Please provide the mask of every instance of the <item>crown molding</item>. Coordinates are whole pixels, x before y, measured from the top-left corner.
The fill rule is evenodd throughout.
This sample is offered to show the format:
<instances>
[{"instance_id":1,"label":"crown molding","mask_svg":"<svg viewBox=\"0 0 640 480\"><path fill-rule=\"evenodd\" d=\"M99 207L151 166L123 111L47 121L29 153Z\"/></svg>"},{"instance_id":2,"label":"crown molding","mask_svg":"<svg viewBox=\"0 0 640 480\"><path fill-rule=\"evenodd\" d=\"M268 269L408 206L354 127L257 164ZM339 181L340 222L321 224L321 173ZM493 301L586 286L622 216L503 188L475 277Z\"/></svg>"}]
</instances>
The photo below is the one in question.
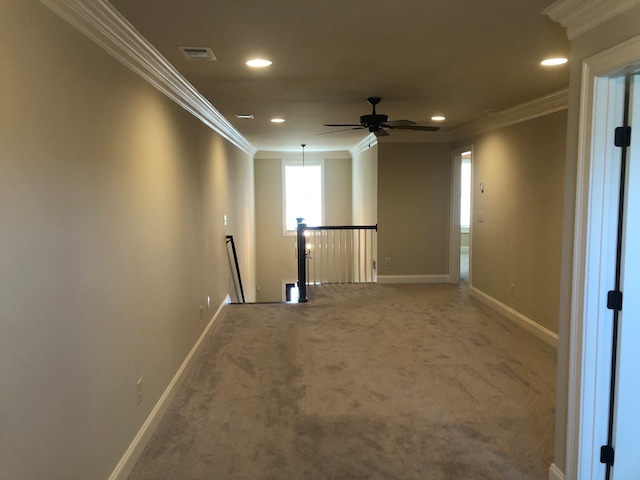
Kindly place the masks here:
<instances>
[{"instance_id":1,"label":"crown molding","mask_svg":"<svg viewBox=\"0 0 640 480\"><path fill-rule=\"evenodd\" d=\"M605 22L611 18L639 4L640 0L558 0L543 10L542 14L548 16L554 21L559 23L567 29L568 38L571 40L584 33Z\"/></svg>"},{"instance_id":2,"label":"crown molding","mask_svg":"<svg viewBox=\"0 0 640 480\"><path fill-rule=\"evenodd\" d=\"M254 159L258 160L265 159L297 160L302 160L302 151L300 150L296 152L292 151L264 151L260 150L254 155ZM350 151L305 151L304 157L308 160L329 159L351 159Z\"/></svg>"},{"instance_id":3,"label":"crown molding","mask_svg":"<svg viewBox=\"0 0 640 480\"><path fill-rule=\"evenodd\" d=\"M499 112L494 115L474 121L451 130L451 141L457 141L494 130L527 121L560 111L568 109L568 88L556 92L513 107Z\"/></svg>"},{"instance_id":4,"label":"crown molding","mask_svg":"<svg viewBox=\"0 0 640 480\"><path fill-rule=\"evenodd\" d=\"M160 91L241 150L251 155L255 154L256 148L250 143L214 108L212 104L189 83L161 54L153 45L149 42L106 0L40 0L40 2L95 42L115 58L147 81Z\"/></svg>"}]
</instances>

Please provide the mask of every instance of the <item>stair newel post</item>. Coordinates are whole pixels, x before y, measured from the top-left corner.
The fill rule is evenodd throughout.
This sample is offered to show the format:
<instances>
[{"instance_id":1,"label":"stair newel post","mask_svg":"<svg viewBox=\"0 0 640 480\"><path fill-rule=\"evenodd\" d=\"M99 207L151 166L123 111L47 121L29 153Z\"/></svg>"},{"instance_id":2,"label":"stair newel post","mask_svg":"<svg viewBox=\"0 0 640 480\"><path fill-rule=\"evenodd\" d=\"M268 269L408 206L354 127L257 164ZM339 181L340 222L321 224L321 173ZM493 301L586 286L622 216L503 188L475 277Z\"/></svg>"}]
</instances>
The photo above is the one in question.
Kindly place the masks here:
<instances>
[{"instance_id":1,"label":"stair newel post","mask_svg":"<svg viewBox=\"0 0 640 480\"><path fill-rule=\"evenodd\" d=\"M296 218L297 222L297 248L298 270L298 282L299 298L298 303L305 303L308 301L306 293L306 242L304 232L307 226L305 223L302 223L303 218Z\"/></svg>"}]
</instances>

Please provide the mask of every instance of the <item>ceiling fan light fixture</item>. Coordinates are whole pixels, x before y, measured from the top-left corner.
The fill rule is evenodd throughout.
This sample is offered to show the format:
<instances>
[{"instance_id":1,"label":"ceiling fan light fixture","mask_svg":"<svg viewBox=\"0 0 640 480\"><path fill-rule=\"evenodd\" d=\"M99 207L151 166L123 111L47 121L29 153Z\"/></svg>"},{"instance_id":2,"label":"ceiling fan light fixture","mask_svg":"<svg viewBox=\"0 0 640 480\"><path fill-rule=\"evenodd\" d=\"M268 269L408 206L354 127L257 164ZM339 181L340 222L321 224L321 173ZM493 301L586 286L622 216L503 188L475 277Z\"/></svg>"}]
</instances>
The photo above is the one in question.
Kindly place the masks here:
<instances>
[{"instance_id":1,"label":"ceiling fan light fixture","mask_svg":"<svg viewBox=\"0 0 640 480\"><path fill-rule=\"evenodd\" d=\"M555 57L553 58L548 58L541 61L541 65L546 66L557 66L565 64L569 61L566 57Z\"/></svg>"},{"instance_id":2,"label":"ceiling fan light fixture","mask_svg":"<svg viewBox=\"0 0 640 480\"><path fill-rule=\"evenodd\" d=\"M272 65L272 61L265 59L257 58L255 59L247 60L246 65L253 68L263 68Z\"/></svg>"}]
</instances>

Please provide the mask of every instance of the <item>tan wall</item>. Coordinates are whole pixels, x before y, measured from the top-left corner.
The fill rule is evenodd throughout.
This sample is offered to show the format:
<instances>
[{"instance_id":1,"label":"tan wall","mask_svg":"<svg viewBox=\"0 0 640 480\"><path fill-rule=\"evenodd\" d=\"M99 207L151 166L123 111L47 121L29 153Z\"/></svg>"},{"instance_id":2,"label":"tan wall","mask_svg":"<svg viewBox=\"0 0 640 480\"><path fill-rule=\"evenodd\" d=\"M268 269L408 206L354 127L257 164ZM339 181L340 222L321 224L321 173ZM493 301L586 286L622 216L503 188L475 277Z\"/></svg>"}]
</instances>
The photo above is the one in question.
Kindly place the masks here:
<instances>
[{"instance_id":1,"label":"tan wall","mask_svg":"<svg viewBox=\"0 0 640 480\"><path fill-rule=\"evenodd\" d=\"M378 147L374 146L353 157L352 162L352 179L353 181L352 194L353 221L354 225L373 225L377 224L378 164Z\"/></svg>"},{"instance_id":2,"label":"tan wall","mask_svg":"<svg viewBox=\"0 0 640 480\"><path fill-rule=\"evenodd\" d=\"M563 111L493 131L472 139L467 139L460 144L473 144L473 182L471 256L472 286L553 332L558 332L558 320L564 179L564 162L567 113ZM484 182L484 194L480 188L480 182Z\"/></svg>"},{"instance_id":3,"label":"tan wall","mask_svg":"<svg viewBox=\"0 0 640 480\"><path fill-rule=\"evenodd\" d=\"M573 257L574 224L580 107L582 72L582 62L587 58L640 35L640 6L636 6L581 35L572 41L570 72L569 107L565 172L565 182L561 289L558 358L558 380L556 417L555 452L554 464L564 470L566 459L567 410L569 373L569 351Z\"/></svg>"},{"instance_id":4,"label":"tan wall","mask_svg":"<svg viewBox=\"0 0 640 480\"><path fill-rule=\"evenodd\" d=\"M266 158L272 154L263 153L255 161L256 244L257 274L257 300L261 302L281 301L283 294L283 282L295 282L297 278L297 261L295 255L295 235L283 235L283 196L282 173L282 155L273 154L274 158ZM323 158L325 167L324 176L325 194L325 225L350 225L352 206L352 167L350 158L340 158L320 157L307 153L306 160Z\"/></svg>"},{"instance_id":5,"label":"tan wall","mask_svg":"<svg viewBox=\"0 0 640 480\"><path fill-rule=\"evenodd\" d=\"M239 237L241 251L248 253L244 269L251 284L253 239L252 158L234 148L127 69L39 3L9 0L0 3L0 105L0 219L0 375L3 393L0 397L0 477L10 479L107 479L229 290L229 268L223 238L229 232ZM143 403L136 406L136 379L143 378ZM229 214L232 224L224 229L222 215ZM213 309L206 311L205 297L210 296Z\"/></svg>"},{"instance_id":6,"label":"tan wall","mask_svg":"<svg viewBox=\"0 0 640 480\"><path fill-rule=\"evenodd\" d=\"M449 274L449 208L451 192L451 146L447 144L383 144L378 145L378 275L424 276ZM385 257L391 257L391 266L385 265Z\"/></svg>"},{"instance_id":7,"label":"tan wall","mask_svg":"<svg viewBox=\"0 0 640 480\"><path fill-rule=\"evenodd\" d=\"M325 158L325 225L352 225L352 163L351 158Z\"/></svg>"}]
</instances>

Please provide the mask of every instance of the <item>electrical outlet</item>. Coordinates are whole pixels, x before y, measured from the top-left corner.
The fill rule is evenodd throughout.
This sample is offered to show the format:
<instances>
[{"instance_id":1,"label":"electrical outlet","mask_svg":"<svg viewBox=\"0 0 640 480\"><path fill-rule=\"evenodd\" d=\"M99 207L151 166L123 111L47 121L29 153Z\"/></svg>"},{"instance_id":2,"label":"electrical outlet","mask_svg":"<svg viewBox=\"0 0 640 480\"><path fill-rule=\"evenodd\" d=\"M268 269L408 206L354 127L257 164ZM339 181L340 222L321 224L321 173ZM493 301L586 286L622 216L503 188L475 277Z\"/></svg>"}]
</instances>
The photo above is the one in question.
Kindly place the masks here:
<instances>
[{"instance_id":1,"label":"electrical outlet","mask_svg":"<svg viewBox=\"0 0 640 480\"><path fill-rule=\"evenodd\" d=\"M391 264L391 257L385 257L385 264L386 266L390 266Z\"/></svg>"},{"instance_id":2,"label":"electrical outlet","mask_svg":"<svg viewBox=\"0 0 640 480\"><path fill-rule=\"evenodd\" d=\"M142 401L142 378L141 378L136 382L137 400L137 405L140 405Z\"/></svg>"},{"instance_id":3,"label":"electrical outlet","mask_svg":"<svg viewBox=\"0 0 640 480\"><path fill-rule=\"evenodd\" d=\"M376 260L373 260L372 263L372 269L375 270L376 270Z\"/></svg>"}]
</instances>

